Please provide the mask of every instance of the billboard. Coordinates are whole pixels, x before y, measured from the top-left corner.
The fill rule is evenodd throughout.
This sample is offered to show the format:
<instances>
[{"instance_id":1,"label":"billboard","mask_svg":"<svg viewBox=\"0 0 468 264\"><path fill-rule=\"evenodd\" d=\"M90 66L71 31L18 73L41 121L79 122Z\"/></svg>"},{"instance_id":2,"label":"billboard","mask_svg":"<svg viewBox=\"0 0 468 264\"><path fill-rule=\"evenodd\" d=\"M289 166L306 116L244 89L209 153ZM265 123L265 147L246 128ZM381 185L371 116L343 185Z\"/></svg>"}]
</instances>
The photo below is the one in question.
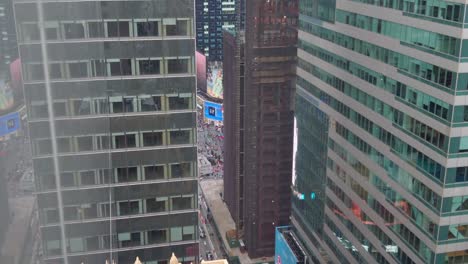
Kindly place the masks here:
<instances>
[{"instance_id":1,"label":"billboard","mask_svg":"<svg viewBox=\"0 0 468 264\"><path fill-rule=\"evenodd\" d=\"M292 250L288 244L281 231L281 230L285 229L287 230L290 228L286 227L278 227L276 228L275 237L275 264L297 264L298 260Z\"/></svg>"},{"instance_id":2,"label":"billboard","mask_svg":"<svg viewBox=\"0 0 468 264\"><path fill-rule=\"evenodd\" d=\"M20 127L21 122L20 121L20 116L18 112L14 112L3 116L0 116L0 136L4 136L12 133L17 131Z\"/></svg>"},{"instance_id":3,"label":"billboard","mask_svg":"<svg viewBox=\"0 0 468 264\"><path fill-rule=\"evenodd\" d=\"M205 92L206 92L207 86L207 70L206 59L205 55L197 51L196 54L196 61L197 81L197 89L201 90Z\"/></svg>"},{"instance_id":4,"label":"billboard","mask_svg":"<svg viewBox=\"0 0 468 264\"><path fill-rule=\"evenodd\" d=\"M215 98L219 99L223 99L223 66L222 62L218 61L208 62L207 75L207 94L212 97Z\"/></svg>"},{"instance_id":5,"label":"billboard","mask_svg":"<svg viewBox=\"0 0 468 264\"><path fill-rule=\"evenodd\" d=\"M10 81L2 80L0 80L0 111L8 110L14 106L14 96L12 87Z\"/></svg>"},{"instance_id":6,"label":"billboard","mask_svg":"<svg viewBox=\"0 0 468 264\"><path fill-rule=\"evenodd\" d=\"M223 108L222 104L212 103L214 102L205 101L204 104L204 114L205 118L210 119L217 121L223 121Z\"/></svg>"}]
</instances>

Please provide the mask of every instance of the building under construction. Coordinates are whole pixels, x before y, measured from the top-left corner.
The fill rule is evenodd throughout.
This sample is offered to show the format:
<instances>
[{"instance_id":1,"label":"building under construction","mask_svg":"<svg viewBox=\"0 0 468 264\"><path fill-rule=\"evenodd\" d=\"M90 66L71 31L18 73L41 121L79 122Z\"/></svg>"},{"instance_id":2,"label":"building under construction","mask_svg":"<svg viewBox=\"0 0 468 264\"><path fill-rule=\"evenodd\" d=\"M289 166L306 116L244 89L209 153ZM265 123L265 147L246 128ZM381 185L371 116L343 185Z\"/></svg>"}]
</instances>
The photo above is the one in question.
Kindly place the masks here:
<instances>
[{"instance_id":1,"label":"building under construction","mask_svg":"<svg viewBox=\"0 0 468 264\"><path fill-rule=\"evenodd\" d=\"M225 54L224 58L231 58L224 61L225 77L225 146L225 200L237 226L239 236L244 241L250 257L272 256L274 252L275 227L289 223L290 207L293 134L293 103L294 99L298 9L298 0L250 0L245 7L245 31L235 32L235 42L227 36L224 43L230 41L236 49L235 59Z\"/></svg>"}]
</instances>

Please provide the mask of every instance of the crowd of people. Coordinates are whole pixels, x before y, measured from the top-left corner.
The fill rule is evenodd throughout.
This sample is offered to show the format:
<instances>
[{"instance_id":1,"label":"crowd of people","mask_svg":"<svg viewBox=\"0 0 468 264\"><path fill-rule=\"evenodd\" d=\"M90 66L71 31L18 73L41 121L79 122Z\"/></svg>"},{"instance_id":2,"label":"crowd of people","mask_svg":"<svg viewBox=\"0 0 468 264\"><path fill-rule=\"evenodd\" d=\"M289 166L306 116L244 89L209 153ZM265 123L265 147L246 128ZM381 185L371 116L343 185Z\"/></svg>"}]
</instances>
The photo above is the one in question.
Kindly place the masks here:
<instances>
[{"instance_id":1,"label":"crowd of people","mask_svg":"<svg viewBox=\"0 0 468 264\"><path fill-rule=\"evenodd\" d=\"M216 178L223 178L223 173L224 151L223 149L224 143L223 126L221 122L210 121L209 119L205 119L203 113L202 109L198 109L198 118L197 122L198 132L198 154L206 157L210 162L212 166L213 170L212 176Z\"/></svg>"}]
</instances>

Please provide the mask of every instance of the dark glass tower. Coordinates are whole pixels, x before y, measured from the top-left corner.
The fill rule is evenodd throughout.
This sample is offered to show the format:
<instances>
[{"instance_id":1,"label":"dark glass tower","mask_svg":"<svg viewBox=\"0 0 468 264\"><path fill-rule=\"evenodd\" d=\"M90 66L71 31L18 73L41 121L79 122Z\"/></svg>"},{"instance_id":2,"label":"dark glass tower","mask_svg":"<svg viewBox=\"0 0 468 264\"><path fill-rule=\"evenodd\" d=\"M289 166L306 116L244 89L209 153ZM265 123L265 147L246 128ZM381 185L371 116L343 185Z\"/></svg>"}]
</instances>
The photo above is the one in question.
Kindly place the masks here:
<instances>
[{"instance_id":1,"label":"dark glass tower","mask_svg":"<svg viewBox=\"0 0 468 264\"><path fill-rule=\"evenodd\" d=\"M16 39L16 33L15 28L13 11L12 0L1 0L0 3L0 78L9 78L9 71L10 63L14 61L18 56L18 49Z\"/></svg>"},{"instance_id":2,"label":"dark glass tower","mask_svg":"<svg viewBox=\"0 0 468 264\"><path fill-rule=\"evenodd\" d=\"M223 61L223 30L227 29L230 30L234 30L237 19L237 10L236 3L239 0L195 0L196 6L196 32L197 50L198 50L206 55L208 61Z\"/></svg>"},{"instance_id":3,"label":"dark glass tower","mask_svg":"<svg viewBox=\"0 0 468 264\"><path fill-rule=\"evenodd\" d=\"M137 255L146 263L166 263L173 251L183 263L198 262L198 229L195 86L196 80L195 61L194 0L102 1L39 1L19 0L14 3L23 73L25 96L29 122L37 196L45 263L106 263L133 263Z\"/></svg>"}]
</instances>

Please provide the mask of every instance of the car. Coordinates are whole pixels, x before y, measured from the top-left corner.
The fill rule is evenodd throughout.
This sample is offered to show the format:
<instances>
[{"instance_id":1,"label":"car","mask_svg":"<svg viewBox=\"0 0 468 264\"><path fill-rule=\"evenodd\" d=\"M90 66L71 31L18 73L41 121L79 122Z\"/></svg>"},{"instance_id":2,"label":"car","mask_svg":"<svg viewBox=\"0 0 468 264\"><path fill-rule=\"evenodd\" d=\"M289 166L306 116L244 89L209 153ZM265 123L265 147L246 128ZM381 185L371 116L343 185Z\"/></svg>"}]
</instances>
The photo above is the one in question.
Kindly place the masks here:
<instances>
[{"instance_id":1,"label":"car","mask_svg":"<svg viewBox=\"0 0 468 264\"><path fill-rule=\"evenodd\" d=\"M207 260L213 260L214 259L213 256L209 250L206 254Z\"/></svg>"}]
</instances>

